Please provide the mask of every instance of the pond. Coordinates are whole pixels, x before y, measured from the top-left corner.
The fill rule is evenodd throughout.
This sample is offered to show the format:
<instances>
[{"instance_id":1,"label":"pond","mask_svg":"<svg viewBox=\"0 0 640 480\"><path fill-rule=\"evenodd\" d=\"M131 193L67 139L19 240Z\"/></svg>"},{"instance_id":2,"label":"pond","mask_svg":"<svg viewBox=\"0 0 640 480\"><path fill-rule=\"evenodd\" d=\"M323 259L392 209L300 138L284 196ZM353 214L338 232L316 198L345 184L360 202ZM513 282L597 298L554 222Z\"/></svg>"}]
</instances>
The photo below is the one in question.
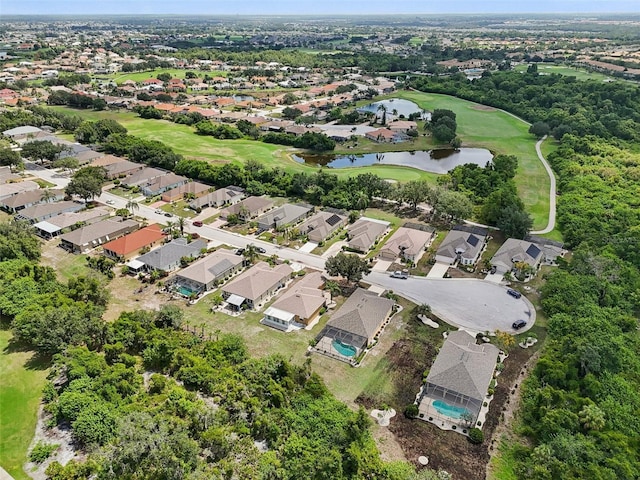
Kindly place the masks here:
<instances>
[{"instance_id":1,"label":"pond","mask_svg":"<svg viewBox=\"0 0 640 480\"><path fill-rule=\"evenodd\" d=\"M387 110L387 116L393 116L393 111L396 110L398 116L402 115L407 117L413 113L422 113L422 109L415 103L404 99L389 99L372 103L363 107L356 109L360 112L368 112L377 113L380 105L384 105ZM430 113L426 113L425 119L430 118Z\"/></svg>"},{"instance_id":2,"label":"pond","mask_svg":"<svg viewBox=\"0 0 640 480\"><path fill-rule=\"evenodd\" d=\"M293 155L293 159L297 162L309 165L324 166L332 168L340 168L366 166L381 164L397 165L411 167L432 173L443 174L460 165L471 163L483 167L494 158L489 150L478 148L462 148L457 150L453 149L441 149L426 151L414 151L373 153L357 155L317 155L305 154Z\"/></svg>"}]
</instances>

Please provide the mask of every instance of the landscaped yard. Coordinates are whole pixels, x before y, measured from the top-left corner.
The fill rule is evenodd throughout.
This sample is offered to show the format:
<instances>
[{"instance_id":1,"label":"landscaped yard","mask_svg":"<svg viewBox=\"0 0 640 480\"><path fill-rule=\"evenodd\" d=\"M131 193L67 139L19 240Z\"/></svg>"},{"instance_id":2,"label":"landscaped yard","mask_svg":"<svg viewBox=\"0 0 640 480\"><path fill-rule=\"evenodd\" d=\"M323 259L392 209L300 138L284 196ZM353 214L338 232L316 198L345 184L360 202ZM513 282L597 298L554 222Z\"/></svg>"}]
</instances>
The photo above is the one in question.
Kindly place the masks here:
<instances>
[{"instance_id":1,"label":"landscaped yard","mask_svg":"<svg viewBox=\"0 0 640 480\"><path fill-rule=\"evenodd\" d=\"M22 470L22 466L26 460L27 451L34 434L37 418L37 413L42 391L48 371L48 361L37 358L33 352L11 343L12 335L7 325L0 323L0 464L15 480L26 480L30 477Z\"/></svg>"}]
</instances>

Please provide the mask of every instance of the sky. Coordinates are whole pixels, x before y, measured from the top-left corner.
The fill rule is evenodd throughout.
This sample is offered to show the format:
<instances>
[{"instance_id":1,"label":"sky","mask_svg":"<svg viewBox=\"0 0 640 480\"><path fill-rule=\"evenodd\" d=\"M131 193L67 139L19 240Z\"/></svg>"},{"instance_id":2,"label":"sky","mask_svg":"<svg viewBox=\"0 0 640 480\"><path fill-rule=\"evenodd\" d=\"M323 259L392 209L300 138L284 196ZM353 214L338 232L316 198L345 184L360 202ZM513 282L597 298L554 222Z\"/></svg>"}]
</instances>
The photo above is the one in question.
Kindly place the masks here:
<instances>
[{"instance_id":1,"label":"sky","mask_svg":"<svg viewBox=\"0 0 640 480\"><path fill-rule=\"evenodd\" d=\"M0 19L3 15L64 14L78 15L121 14L243 15L264 15L371 14L488 13L579 13L640 12L640 0L539 0L524 2L513 0L420 0L416 1L406 0L400 4L389 0L188 0L184 1L164 0L0 0Z\"/></svg>"}]
</instances>

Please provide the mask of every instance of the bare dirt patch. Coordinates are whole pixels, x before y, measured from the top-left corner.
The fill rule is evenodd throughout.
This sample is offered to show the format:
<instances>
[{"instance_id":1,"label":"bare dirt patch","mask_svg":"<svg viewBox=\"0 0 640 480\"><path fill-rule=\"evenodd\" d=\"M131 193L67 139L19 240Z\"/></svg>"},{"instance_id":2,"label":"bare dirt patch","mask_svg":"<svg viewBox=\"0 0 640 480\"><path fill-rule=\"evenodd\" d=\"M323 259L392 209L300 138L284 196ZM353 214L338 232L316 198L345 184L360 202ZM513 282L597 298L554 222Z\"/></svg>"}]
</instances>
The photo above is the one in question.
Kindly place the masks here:
<instances>
[{"instance_id":1,"label":"bare dirt patch","mask_svg":"<svg viewBox=\"0 0 640 480\"><path fill-rule=\"evenodd\" d=\"M375 391L364 391L356 401L366 408L378 408L383 401L398 411L399 415L391 421L388 431L394 438L393 444L399 446L407 460L418 466L418 457L423 455L429 457L429 468L446 470L457 479L481 480L485 478L491 452L496 448L497 428L503 418L511 418L518 404L517 390L524 379L528 370L525 366L534 353L533 349L514 348L507 359L482 429L485 436L485 442L480 445L472 445L465 436L454 432L441 430L433 424L416 419L407 419L402 413L405 407L413 402L420 387L425 370L431 367L442 341L442 332L449 327L430 328L417 321L408 323L405 334L388 351L385 358L389 364L389 381L394 383L393 398L379 398ZM384 453L386 446L379 443L380 448ZM508 424L499 431L508 430Z\"/></svg>"}]
</instances>

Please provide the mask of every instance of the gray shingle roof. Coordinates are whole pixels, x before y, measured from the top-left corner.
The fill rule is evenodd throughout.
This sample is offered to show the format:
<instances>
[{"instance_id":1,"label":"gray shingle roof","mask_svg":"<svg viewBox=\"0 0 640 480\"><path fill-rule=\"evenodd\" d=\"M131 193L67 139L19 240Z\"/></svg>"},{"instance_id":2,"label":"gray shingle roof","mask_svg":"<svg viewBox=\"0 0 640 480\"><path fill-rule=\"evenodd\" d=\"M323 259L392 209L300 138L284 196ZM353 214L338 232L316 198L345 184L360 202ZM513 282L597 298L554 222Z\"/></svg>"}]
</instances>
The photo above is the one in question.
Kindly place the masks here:
<instances>
[{"instance_id":1,"label":"gray shingle roof","mask_svg":"<svg viewBox=\"0 0 640 480\"><path fill-rule=\"evenodd\" d=\"M179 262L182 257L194 257L198 256L200 251L207 246L206 242L199 239L188 244L184 238L178 238L156 249L138 257L137 259L153 269L164 270Z\"/></svg>"},{"instance_id":2,"label":"gray shingle roof","mask_svg":"<svg viewBox=\"0 0 640 480\"><path fill-rule=\"evenodd\" d=\"M238 295L247 299L255 300L291 275L293 271L288 265L284 264L272 268L266 262L259 262L252 267L227 284L223 289L225 292Z\"/></svg>"},{"instance_id":3,"label":"gray shingle roof","mask_svg":"<svg viewBox=\"0 0 640 480\"><path fill-rule=\"evenodd\" d=\"M371 340L375 334L380 328L395 303L394 301L386 298L380 297L373 293L359 287L334 314L327 324L327 326L334 327Z\"/></svg>"},{"instance_id":4,"label":"gray shingle roof","mask_svg":"<svg viewBox=\"0 0 640 480\"><path fill-rule=\"evenodd\" d=\"M476 344L473 336L464 331L456 331L449 334L431 368L427 379L427 383L439 386L477 400L483 401L491 381L499 352L498 348L490 344Z\"/></svg>"},{"instance_id":5,"label":"gray shingle roof","mask_svg":"<svg viewBox=\"0 0 640 480\"><path fill-rule=\"evenodd\" d=\"M543 256L542 251L534 244L524 240L509 238L505 242L498 250L493 257L491 261L493 265L501 266L507 270L511 270L516 262L525 262L532 266L536 266Z\"/></svg>"}]
</instances>

